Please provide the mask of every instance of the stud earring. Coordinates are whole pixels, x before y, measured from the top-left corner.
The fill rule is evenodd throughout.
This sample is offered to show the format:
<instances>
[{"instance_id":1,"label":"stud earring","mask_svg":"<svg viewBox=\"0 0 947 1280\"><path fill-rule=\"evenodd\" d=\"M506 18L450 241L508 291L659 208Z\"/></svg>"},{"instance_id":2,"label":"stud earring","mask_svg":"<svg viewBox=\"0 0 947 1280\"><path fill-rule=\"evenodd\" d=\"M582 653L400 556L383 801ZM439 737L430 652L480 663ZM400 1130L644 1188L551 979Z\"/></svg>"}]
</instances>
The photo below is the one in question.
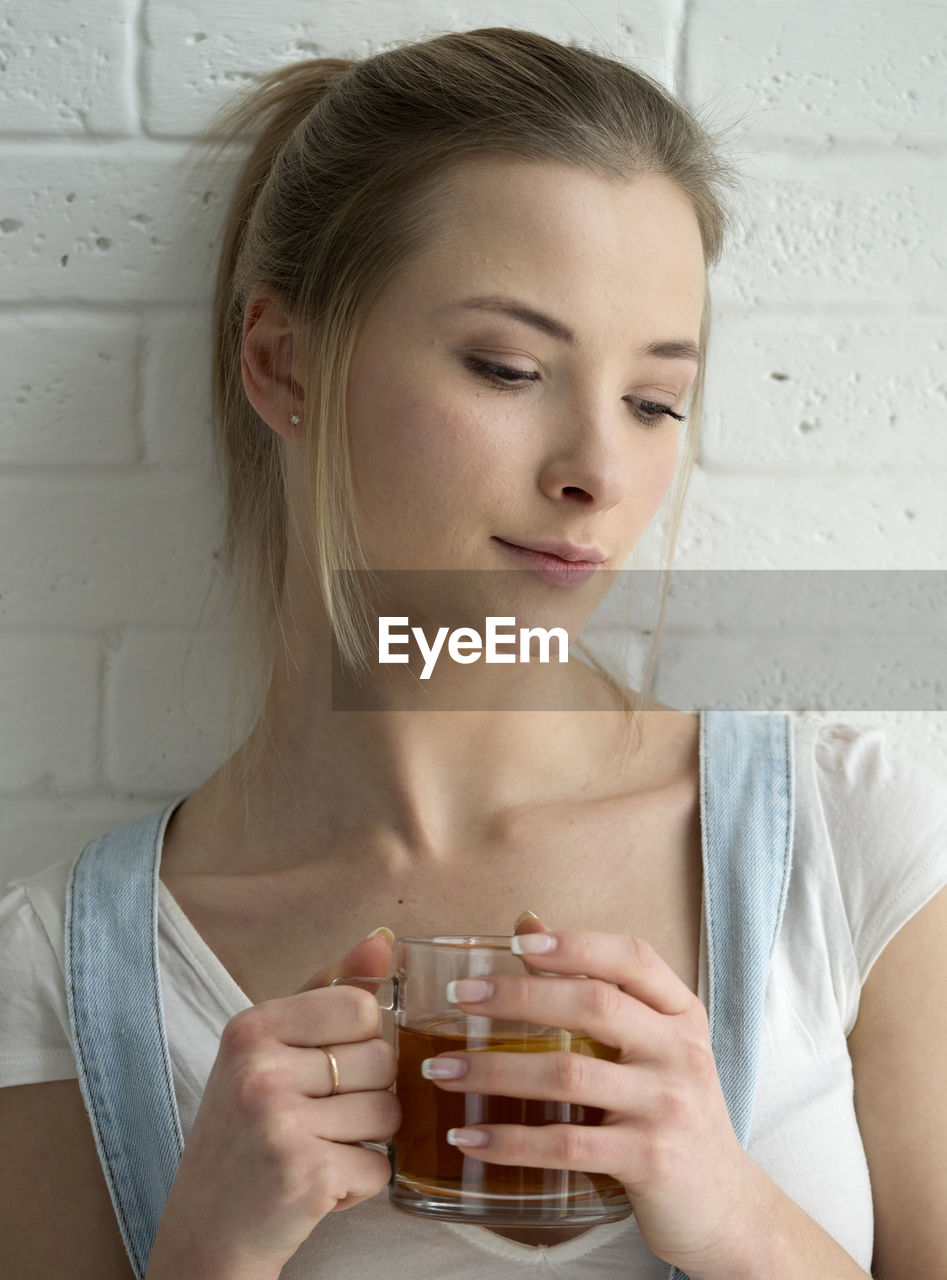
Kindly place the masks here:
<instances>
[{"instance_id":1,"label":"stud earring","mask_svg":"<svg viewBox=\"0 0 947 1280\"><path fill-rule=\"evenodd\" d=\"M300 421L300 417L295 413L290 415L290 422L294 425L298 425Z\"/></svg>"}]
</instances>

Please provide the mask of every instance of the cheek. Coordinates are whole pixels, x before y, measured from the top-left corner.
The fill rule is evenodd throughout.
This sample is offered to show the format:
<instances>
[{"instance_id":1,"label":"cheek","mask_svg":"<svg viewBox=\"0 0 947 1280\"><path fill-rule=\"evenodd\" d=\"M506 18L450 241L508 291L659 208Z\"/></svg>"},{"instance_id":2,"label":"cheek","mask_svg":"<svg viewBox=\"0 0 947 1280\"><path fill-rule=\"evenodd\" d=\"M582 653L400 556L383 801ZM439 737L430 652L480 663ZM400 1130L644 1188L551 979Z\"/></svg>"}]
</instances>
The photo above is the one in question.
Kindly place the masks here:
<instances>
[{"instance_id":1,"label":"cheek","mask_svg":"<svg viewBox=\"0 0 947 1280\"><path fill-rule=\"evenodd\" d=\"M361 384L350 392L349 405L353 468L358 492L377 500L380 494L401 490L401 501L405 501L404 484L416 485L419 477L424 477L424 503L429 503L432 492L444 493L489 474L489 465L495 451L485 424L444 397L419 393L414 386L387 380L382 394L379 382Z\"/></svg>"},{"instance_id":2,"label":"cheek","mask_svg":"<svg viewBox=\"0 0 947 1280\"><path fill-rule=\"evenodd\" d=\"M656 499L656 506L660 504L674 480L681 452L681 435L676 428L667 432L665 438L660 443L653 472L652 491Z\"/></svg>"},{"instance_id":3,"label":"cheek","mask_svg":"<svg viewBox=\"0 0 947 1280\"><path fill-rule=\"evenodd\" d=\"M676 434L661 432L660 437L649 442L651 451L646 460L642 459L635 469L635 479L633 485L634 499L645 525L651 520L663 503L674 480L679 459L680 445Z\"/></svg>"}]
</instances>

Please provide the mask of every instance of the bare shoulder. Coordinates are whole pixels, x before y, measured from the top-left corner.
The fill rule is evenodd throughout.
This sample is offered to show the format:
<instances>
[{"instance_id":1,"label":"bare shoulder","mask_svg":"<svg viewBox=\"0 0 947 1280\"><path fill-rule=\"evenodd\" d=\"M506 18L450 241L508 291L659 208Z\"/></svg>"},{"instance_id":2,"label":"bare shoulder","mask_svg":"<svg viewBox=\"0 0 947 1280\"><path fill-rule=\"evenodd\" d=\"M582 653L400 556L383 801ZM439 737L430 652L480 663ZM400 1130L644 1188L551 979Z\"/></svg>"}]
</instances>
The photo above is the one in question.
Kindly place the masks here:
<instances>
[{"instance_id":1,"label":"bare shoulder","mask_svg":"<svg viewBox=\"0 0 947 1280\"><path fill-rule=\"evenodd\" d=\"M76 1079L0 1088L0 1274L23 1280L47 1280L51 1276L69 1275L72 1280L131 1280L132 1273L117 1224Z\"/></svg>"},{"instance_id":2,"label":"bare shoulder","mask_svg":"<svg viewBox=\"0 0 947 1280\"><path fill-rule=\"evenodd\" d=\"M641 772L640 782L643 786L656 788L682 781L691 781L696 785L699 769L700 713L683 711L651 700L640 713L641 747L638 768Z\"/></svg>"},{"instance_id":3,"label":"bare shoulder","mask_svg":"<svg viewBox=\"0 0 947 1280\"><path fill-rule=\"evenodd\" d=\"M947 891L945 887L908 921L890 941L872 967L863 986L857 1020L848 1041L854 1076L856 1112L866 1151L872 1185L876 1228L873 1274L881 1280L902 1280L907 1276L947 1274L947 1245L939 1210L947 1198L947 1104L943 1083L947 1075L947 1022L943 1015L943 994L947 970Z\"/></svg>"}]
</instances>

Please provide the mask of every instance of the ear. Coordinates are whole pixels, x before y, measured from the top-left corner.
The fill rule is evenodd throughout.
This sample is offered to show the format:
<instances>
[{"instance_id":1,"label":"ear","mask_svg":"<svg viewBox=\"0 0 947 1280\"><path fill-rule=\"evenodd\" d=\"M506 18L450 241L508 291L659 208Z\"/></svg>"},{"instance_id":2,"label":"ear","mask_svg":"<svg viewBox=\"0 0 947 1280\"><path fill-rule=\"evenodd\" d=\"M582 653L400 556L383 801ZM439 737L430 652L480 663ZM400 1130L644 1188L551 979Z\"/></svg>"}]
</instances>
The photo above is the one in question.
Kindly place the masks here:
<instances>
[{"instance_id":1,"label":"ear","mask_svg":"<svg viewBox=\"0 0 947 1280\"><path fill-rule=\"evenodd\" d=\"M243 382L248 399L262 419L275 431L290 440L300 440L303 434L302 424L291 424L291 414L299 415L304 401L304 389L294 374L294 348L297 332L284 303L273 290L261 287L252 291L245 307L241 351L241 363Z\"/></svg>"}]
</instances>

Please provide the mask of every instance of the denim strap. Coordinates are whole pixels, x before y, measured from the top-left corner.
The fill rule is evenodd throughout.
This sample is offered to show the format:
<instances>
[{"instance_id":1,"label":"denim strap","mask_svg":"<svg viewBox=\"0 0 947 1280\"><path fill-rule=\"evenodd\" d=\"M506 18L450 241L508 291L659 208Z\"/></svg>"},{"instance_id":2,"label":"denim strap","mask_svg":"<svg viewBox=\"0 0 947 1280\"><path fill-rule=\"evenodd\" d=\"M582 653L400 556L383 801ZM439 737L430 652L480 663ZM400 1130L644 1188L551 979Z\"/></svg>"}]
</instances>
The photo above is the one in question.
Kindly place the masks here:
<instances>
[{"instance_id":1,"label":"denim strap","mask_svg":"<svg viewBox=\"0 0 947 1280\"><path fill-rule=\"evenodd\" d=\"M66 894L65 953L67 1001L79 1082L119 1227L137 1280L143 1280L151 1249L183 1148L183 1142L163 1018L157 949L157 876L164 833L173 804L117 828L87 845L74 862Z\"/></svg>"},{"instance_id":2,"label":"denim strap","mask_svg":"<svg viewBox=\"0 0 947 1280\"><path fill-rule=\"evenodd\" d=\"M706 708L701 712L701 817L708 970L708 1008L711 1044L730 1118L741 1145L746 1146L751 1123L764 1018L764 998L770 964L788 893L794 828L794 760L791 716L780 714L758 714ZM688 1280L678 1268L671 1267L669 1280Z\"/></svg>"}]
</instances>

